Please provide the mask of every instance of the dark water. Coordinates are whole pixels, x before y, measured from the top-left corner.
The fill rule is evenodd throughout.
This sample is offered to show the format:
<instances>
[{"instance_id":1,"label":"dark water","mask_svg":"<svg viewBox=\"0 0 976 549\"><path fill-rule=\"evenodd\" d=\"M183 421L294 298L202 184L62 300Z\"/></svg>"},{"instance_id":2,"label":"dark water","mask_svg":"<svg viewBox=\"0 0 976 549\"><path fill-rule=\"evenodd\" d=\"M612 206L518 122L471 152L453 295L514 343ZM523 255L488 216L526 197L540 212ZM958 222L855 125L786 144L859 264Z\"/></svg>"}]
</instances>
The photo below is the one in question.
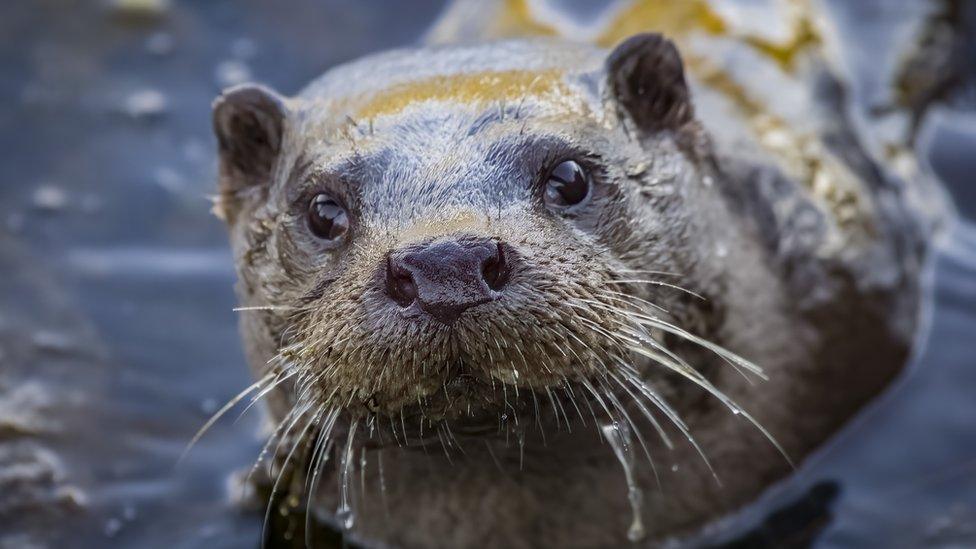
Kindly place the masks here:
<instances>
[{"instance_id":1,"label":"dark water","mask_svg":"<svg viewBox=\"0 0 976 549\"><path fill-rule=\"evenodd\" d=\"M251 77L291 93L331 64L416 39L437 12L441 2L360 1L174 1L159 14L107 8L109 1L5 1L0 18L0 448L0 548L57 545L103 547L254 547L260 538L262 513L245 511L229 502L228 475L254 461L260 447L260 412L215 427L179 468L173 468L188 439L216 408L250 383L235 328L232 266L221 224L207 212L215 174L208 105L222 86ZM817 543L823 547L976 546L976 229L960 222L939 253L934 269L930 335L902 381L796 475L713 539L741 544L803 539L803 532L823 526ZM964 88L927 125L924 152L968 216L976 212L976 103ZM883 40L885 10L874 26L859 24L864 15L851 7L840 21L862 40ZM855 48L851 63L862 71L861 93L871 94L870 55ZM852 5L896 5L879 1Z\"/></svg>"}]
</instances>

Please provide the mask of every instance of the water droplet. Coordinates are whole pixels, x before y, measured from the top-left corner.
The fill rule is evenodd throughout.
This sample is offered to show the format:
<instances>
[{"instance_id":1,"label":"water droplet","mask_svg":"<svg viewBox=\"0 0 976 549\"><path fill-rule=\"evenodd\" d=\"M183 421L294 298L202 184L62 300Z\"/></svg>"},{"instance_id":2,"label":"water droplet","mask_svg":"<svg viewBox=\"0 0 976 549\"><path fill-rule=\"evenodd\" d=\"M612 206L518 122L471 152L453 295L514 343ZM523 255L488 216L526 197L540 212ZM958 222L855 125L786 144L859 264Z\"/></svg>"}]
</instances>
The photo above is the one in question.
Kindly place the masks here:
<instances>
[{"instance_id":1,"label":"water droplet","mask_svg":"<svg viewBox=\"0 0 976 549\"><path fill-rule=\"evenodd\" d=\"M728 248L726 244L722 242L716 243L715 251L716 255L720 258L725 258L728 254Z\"/></svg>"},{"instance_id":2,"label":"water droplet","mask_svg":"<svg viewBox=\"0 0 976 549\"><path fill-rule=\"evenodd\" d=\"M336 517L344 530L350 530L354 526L355 520L354 514L350 508L346 506L340 506L336 513Z\"/></svg>"},{"instance_id":3,"label":"water droplet","mask_svg":"<svg viewBox=\"0 0 976 549\"><path fill-rule=\"evenodd\" d=\"M613 423L601 426L601 431L613 450L624 471L628 490L628 498L632 511L632 522L628 530L628 539L632 542L638 542L646 537L646 530L642 521L643 494L637 483L633 473L633 456L630 445L631 432L627 426L614 421Z\"/></svg>"},{"instance_id":4,"label":"water droplet","mask_svg":"<svg viewBox=\"0 0 976 549\"><path fill-rule=\"evenodd\" d=\"M113 517L106 521L103 531L106 537L113 537L117 535L121 529L123 525L121 521L117 518Z\"/></svg>"},{"instance_id":5,"label":"water droplet","mask_svg":"<svg viewBox=\"0 0 976 549\"><path fill-rule=\"evenodd\" d=\"M52 354L70 354L75 347L75 343L71 337L62 333L46 330L39 330L32 335L32 342L35 348L39 351Z\"/></svg>"},{"instance_id":6,"label":"water droplet","mask_svg":"<svg viewBox=\"0 0 976 549\"><path fill-rule=\"evenodd\" d=\"M134 119L139 120L153 119L162 116L168 109L168 101L165 95L161 92L157 90L148 88L134 91L125 98L123 108L125 114Z\"/></svg>"},{"instance_id":7,"label":"water droplet","mask_svg":"<svg viewBox=\"0 0 976 549\"><path fill-rule=\"evenodd\" d=\"M233 60L228 60L218 64L215 70L215 78L219 86L223 87L227 87L242 83L251 79L251 72L249 67L241 61Z\"/></svg>"},{"instance_id":8,"label":"water droplet","mask_svg":"<svg viewBox=\"0 0 976 549\"><path fill-rule=\"evenodd\" d=\"M52 184L42 184L35 189L32 198L32 203L35 208L42 211L52 212L56 212L64 209L68 202L68 194L61 188Z\"/></svg>"},{"instance_id":9,"label":"water droplet","mask_svg":"<svg viewBox=\"0 0 976 549\"><path fill-rule=\"evenodd\" d=\"M377 466L381 497L383 503L384 509L388 511L387 492L387 488L383 463L382 458L382 450L377 451Z\"/></svg>"},{"instance_id":10,"label":"water droplet","mask_svg":"<svg viewBox=\"0 0 976 549\"><path fill-rule=\"evenodd\" d=\"M346 447L341 459L341 465L339 469L340 479L340 498L339 506L336 512L336 517L344 530L351 530L355 524L355 512L352 506L351 495L352 486L351 480L354 467L354 455L353 444L357 423L354 422L347 437Z\"/></svg>"},{"instance_id":11,"label":"water droplet","mask_svg":"<svg viewBox=\"0 0 976 549\"><path fill-rule=\"evenodd\" d=\"M158 167L153 172L153 178L156 184L168 191L174 194L181 194L187 189L188 185L185 179L180 173L173 169L168 167Z\"/></svg>"},{"instance_id":12,"label":"water droplet","mask_svg":"<svg viewBox=\"0 0 976 549\"><path fill-rule=\"evenodd\" d=\"M218 403L216 399L209 397L211 398L206 398L200 403L201 411L205 414L212 414L216 411L218 407Z\"/></svg>"},{"instance_id":13,"label":"water droplet","mask_svg":"<svg viewBox=\"0 0 976 549\"><path fill-rule=\"evenodd\" d=\"M132 521L136 518L137 514L137 510L133 504L127 504L123 507L122 518L127 521Z\"/></svg>"}]
</instances>

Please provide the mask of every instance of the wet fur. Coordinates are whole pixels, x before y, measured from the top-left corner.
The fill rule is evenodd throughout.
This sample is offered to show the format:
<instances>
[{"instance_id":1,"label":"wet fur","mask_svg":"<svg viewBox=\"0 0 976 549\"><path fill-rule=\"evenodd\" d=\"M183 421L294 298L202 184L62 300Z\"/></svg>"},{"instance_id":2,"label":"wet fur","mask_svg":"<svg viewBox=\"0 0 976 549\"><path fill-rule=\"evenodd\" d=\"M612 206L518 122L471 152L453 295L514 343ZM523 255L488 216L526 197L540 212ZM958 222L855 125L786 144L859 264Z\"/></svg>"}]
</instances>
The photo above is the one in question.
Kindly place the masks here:
<instances>
[{"instance_id":1,"label":"wet fur","mask_svg":"<svg viewBox=\"0 0 976 549\"><path fill-rule=\"evenodd\" d=\"M228 221L240 282L243 342L282 438L276 470L320 471L311 505L325 518L341 505L343 469L353 468L355 521L349 536L366 544L401 546L606 547L624 545L631 514L620 466L597 427L613 420L632 423L642 439L633 441L648 541L687 531L742 505L792 469L785 455L798 462L891 380L908 357L915 321L924 238L899 196L877 168L864 178L874 236L826 256L821 249L838 227L802 186L765 162L719 149L695 117L691 98L666 93L645 112L639 97L619 101L618 59L599 49L550 41L521 41L479 46L404 50L371 57L332 70L293 99L271 93L249 125L233 117L254 115L230 93L216 103L217 134L228 139L257 127L258 138L222 145L221 195L216 209ZM452 330L423 318L405 318L382 291L381 274L386 254L399 247L452 235L489 237L510 245L518 260L507 298L470 310ZM517 101L471 103L429 102L371 120L357 120L345 102L424 75L511 68L559 69L572 95L563 104L529 94ZM560 216L539 207L536 184L548 163L560 157L584 157L597 177L596 196L585 208ZM302 219L309 196L323 188L344 199L355 220L348 245L324 250L306 231ZM770 437L672 367L633 351L639 333L679 356L770 433ZM639 323L637 315L653 315L762 366L766 382L682 335ZM628 367L673 407L708 460L707 464L672 421L634 388L623 388ZM260 137L266 112L281 114L281 145ZM669 450L639 406L649 409L675 447ZM464 434L464 419L472 415L475 434ZM330 447L322 443L322 425L329 425ZM351 432L352 461L343 458Z\"/></svg>"}]
</instances>

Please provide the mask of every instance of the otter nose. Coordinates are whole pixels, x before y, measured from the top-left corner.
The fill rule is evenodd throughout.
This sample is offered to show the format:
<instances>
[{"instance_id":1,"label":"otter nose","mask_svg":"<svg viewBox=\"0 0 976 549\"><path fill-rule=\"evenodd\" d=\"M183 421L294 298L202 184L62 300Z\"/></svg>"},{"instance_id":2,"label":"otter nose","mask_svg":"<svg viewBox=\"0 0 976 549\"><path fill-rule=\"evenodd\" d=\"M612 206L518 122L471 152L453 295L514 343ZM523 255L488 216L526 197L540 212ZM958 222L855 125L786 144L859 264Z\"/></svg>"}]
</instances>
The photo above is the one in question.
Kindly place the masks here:
<instances>
[{"instance_id":1,"label":"otter nose","mask_svg":"<svg viewBox=\"0 0 976 549\"><path fill-rule=\"evenodd\" d=\"M488 240L465 240L444 240L393 252L388 257L386 286L388 295L401 306L406 307L416 302L423 311L445 324L451 324L467 309L493 300L508 281L509 268L503 244Z\"/></svg>"}]
</instances>

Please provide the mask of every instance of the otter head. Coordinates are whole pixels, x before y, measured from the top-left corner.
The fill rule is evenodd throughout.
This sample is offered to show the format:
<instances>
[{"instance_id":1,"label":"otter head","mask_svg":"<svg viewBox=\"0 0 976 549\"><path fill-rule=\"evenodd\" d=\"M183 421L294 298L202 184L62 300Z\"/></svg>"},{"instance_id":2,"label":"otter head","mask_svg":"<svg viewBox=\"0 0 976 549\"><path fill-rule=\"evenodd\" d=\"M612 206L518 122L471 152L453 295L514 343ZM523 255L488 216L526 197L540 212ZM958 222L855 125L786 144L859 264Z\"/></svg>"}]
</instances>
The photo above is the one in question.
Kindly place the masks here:
<instances>
[{"instance_id":1,"label":"otter head","mask_svg":"<svg viewBox=\"0 0 976 549\"><path fill-rule=\"evenodd\" d=\"M261 374L285 384L290 410L396 426L396 430L435 433L441 424L457 426L469 433L508 429L521 414L540 415L539 424L591 407L599 417L626 415L620 396L665 405L659 398L670 373L709 383L673 347L677 341L699 342L703 302L693 295L717 292L722 283L711 254L721 226L705 141L695 120L680 57L671 42L658 35L638 35L608 54L582 45L524 42L379 54L330 71L296 98L287 98L253 84L228 90L214 104L214 124L221 154L218 211L230 227L239 273L245 337L251 361Z\"/></svg>"}]
</instances>

